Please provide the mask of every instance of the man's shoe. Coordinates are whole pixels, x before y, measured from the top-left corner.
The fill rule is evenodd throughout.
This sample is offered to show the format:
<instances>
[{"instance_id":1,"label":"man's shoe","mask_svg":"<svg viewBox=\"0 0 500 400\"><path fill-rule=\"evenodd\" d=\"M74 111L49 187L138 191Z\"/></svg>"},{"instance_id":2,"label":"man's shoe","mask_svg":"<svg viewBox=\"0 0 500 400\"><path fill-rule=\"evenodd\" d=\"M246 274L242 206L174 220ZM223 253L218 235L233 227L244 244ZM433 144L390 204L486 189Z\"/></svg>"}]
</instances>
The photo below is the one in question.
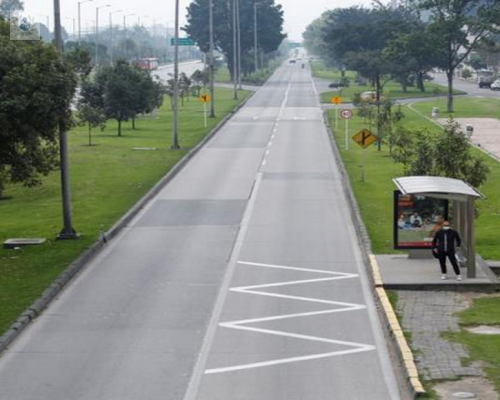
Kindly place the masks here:
<instances>
[{"instance_id":1,"label":"man's shoe","mask_svg":"<svg viewBox=\"0 0 500 400\"><path fill-rule=\"evenodd\" d=\"M442 275L441 278L441 280L446 280L447 279L447 275Z\"/></svg>"},{"instance_id":2,"label":"man's shoe","mask_svg":"<svg viewBox=\"0 0 500 400\"><path fill-rule=\"evenodd\" d=\"M456 279L458 280L456 281L461 281L462 279L461 275L457 275Z\"/></svg>"}]
</instances>

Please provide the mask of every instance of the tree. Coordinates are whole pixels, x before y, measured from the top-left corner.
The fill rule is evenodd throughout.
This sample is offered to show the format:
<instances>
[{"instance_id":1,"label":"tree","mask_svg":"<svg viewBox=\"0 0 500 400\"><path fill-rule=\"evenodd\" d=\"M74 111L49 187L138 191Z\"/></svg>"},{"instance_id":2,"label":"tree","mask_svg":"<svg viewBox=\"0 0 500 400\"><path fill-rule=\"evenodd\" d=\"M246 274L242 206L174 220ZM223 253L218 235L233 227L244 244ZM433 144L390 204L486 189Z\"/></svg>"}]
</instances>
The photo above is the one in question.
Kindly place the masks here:
<instances>
[{"instance_id":1,"label":"tree","mask_svg":"<svg viewBox=\"0 0 500 400\"><path fill-rule=\"evenodd\" d=\"M202 71L200 70L196 70L191 76L192 84L193 82L192 88L196 97L199 97L201 93L201 90L205 88L208 84L210 80L209 70L210 69L206 68Z\"/></svg>"},{"instance_id":2,"label":"tree","mask_svg":"<svg viewBox=\"0 0 500 400\"><path fill-rule=\"evenodd\" d=\"M479 44L493 34L500 32L499 20L500 22L500 2L496 0L423 0L420 5L421 8L430 11L429 31L433 38L433 43L440 51L435 65L444 70L447 76L448 86L447 113L453 113L453 82L455 70Z\"/></svg>"},{"instance_id":3,"label":"tree","mask_svg":"<svg viewBox=\"0 0 500 400\"><path fill-rule=\"evenodd\" d=\"M18 0L1 0L0 3L0 17L4 17L5 19L9 18L11 11L19 10L23 10L24 9L24 5L22 1Z\"/></svg>"},{"instance_id":4,"label":"tree","mask_svg":"<svg viewBox=\"0 0 500 400\"><path fill-rule=\"evenodd\" d=\"M257 9L258 31L258 48L266 53L277 50L285 36L282 32L283 26L283 11L281 5L276 5L274 0L259 0ZM226 0L213 0L214 30L214 46L225 55L231 75L233 70L233 40L232 11L233 3ZM194 0L188 7L187 24L183 29L189 36L195 40L203 52L209 52L208 1L204 0ZM243 60L242 69L245 73L253 69L253 63L247 62L253 58L243 57L253 52L254 16L254 0L240 0L241 55Z\"/></svg>"},{"instance_id":5,"label":"tree","mask_svg":"<svg viewBox=\"0 0 500 400\"><path fill-rule=\"evenodd\" d=\"M89 146L92 146L92 128L99 127L104 130L106 119L104 100L104 90L105 88L101 81L91 81L85 78L82 83L77 106L78 112L77 116L80 123L88 125L88 140Z\"/></svg>"},{"instance_id":6,"label":"tree","mask_svg":"<svg viewBox=\"0 0 500 400\"><path fill-rule=\"evenodd\" d=\"M149 114L155 109L160 107L163 102L163 97L165 90L163 85L159 80L155 81L147 71L136 68L135 67L133 71L135 74L133 81L133 85L131 88L135 94L135 113L132 117L132 128L136 130L135 123L136 114Z\"/></svg>"},{"instance_id":7,"label":"tree","mask_svg":"<svg viewBox=\"0 0 500 400\"><path fill-rule=\"evenodd\" d=\"M107 117L118 120L118 136L122 136L122 122L127 121L136 115L136 101L135 84L136 78L135 71L135 67L130 66L126 61L119 60L114 67L101 68L95 77L98 82L105 82L104 99L104 109Z\"/></svg>"},{"instance_id":8,"label":"tree","mask_svg":"<svg viewBox=\"0 0 500 400\"><path fill-rule=\"evenodd\" d=\"M76 77L72 67L61 59L54 46L38 41L10 41L9 24L0 20L0 122L0 194L7 182L18 182L29 186L39 183L39 176L50 173L57 164L57 142L60 122L65 129L72 123L70 108L76 85Z\"/></svg>"},{"instance_id":9,"label":"tree","mask_svg":"<svg viewBox=\"0 0 500 400\"><path fill-rule=\"evenodd\" d=\"M70 46L66 46L65 59L66 57L67 62L71 64L79 76L83 78L87 77L90 73L92 69L92 58L88 49L83 47L73 46L70 51Z\"/></svg>"},{"instance_id":10,"label":"tree","mask_svg":"<svg viewBox=\"0 0 500 400\"><path fill-rule=\"evenodd\" d=\"M406 172L410 175L441 176L463 180L476 187L481 186L487 179L489 168L481 158L473 153L470 145L459 124L450 119L441 134L434 134L424 131L409 131L401 130L393 155L396 162L403 163Z\"/></svg>"}]
</instances>

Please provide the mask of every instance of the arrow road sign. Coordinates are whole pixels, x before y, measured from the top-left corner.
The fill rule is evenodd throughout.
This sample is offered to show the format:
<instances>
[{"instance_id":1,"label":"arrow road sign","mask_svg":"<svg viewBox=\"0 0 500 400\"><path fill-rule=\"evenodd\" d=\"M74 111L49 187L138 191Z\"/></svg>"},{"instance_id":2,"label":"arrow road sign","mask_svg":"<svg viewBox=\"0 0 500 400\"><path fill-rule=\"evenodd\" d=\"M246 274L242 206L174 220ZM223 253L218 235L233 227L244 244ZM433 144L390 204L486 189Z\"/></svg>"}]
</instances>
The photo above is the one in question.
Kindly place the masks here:
<instances>
[{"instance_id":1,"label":"arrow road sign","mask_svg":"<svg viewBox=\"0 0 500 400\"><path fill-rule=\"evenodd\" d=\"M338 96L333 96L335 97L332 97L330 101L331 101L332 104L337 104L335 105L341 104L343 100L342 97Z\"/></svg>"}]
</instances>

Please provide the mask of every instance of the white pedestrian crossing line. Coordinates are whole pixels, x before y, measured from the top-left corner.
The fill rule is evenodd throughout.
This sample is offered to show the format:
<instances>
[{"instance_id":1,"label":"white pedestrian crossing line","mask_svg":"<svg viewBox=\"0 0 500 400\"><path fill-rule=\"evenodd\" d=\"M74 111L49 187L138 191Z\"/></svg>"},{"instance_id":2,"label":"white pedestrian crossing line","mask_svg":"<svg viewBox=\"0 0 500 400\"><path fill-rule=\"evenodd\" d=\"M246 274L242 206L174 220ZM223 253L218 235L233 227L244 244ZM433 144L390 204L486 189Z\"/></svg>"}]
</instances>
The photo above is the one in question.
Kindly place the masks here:
<instances>
[{"instance_id":1,"label":"white pedestrian crossing line","mask_svg":"<svg viewBox=\"0 0 500 400\"><path fill-rule=\"evenodd\" d=\"M331 281L346 279L357 278L357 274L330 271L325 270L302 268L288 266L239 261L239 265L254 267L296 271L316 274L327 275L327 277L277 282L257 285L235 287L228 289L232 292L300 301L305 302L331 305L336 307L323 310L295 313L232 321L219 323L219 327L278 336L348 347L348 349L295 357L291 357L210 369L205 370L205 374L216 374L283 364L292 363L338 356L374 350L375 346L371 345L322 337L294 333L285 331L266 329L247 325L265 322L330 314L365 309L366 305L307 297L288 295L264 291L262 289Z\"/></svg>"}]
</instances>

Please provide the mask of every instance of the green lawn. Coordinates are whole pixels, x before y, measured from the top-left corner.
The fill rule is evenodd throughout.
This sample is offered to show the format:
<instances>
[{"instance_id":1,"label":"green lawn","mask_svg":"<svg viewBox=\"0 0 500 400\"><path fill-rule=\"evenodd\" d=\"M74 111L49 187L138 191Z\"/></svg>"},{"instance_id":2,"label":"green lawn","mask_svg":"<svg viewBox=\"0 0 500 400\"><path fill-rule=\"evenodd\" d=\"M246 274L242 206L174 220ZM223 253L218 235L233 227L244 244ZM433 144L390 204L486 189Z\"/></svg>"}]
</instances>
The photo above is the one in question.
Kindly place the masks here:
<instances>
[{"instance_id":1,"label":"green lawn","mask_svg":"<svg viewBox=\"0 0 500 400\"><path fill-rule=\"evenodd\" d=\"M363 152L354 141L349 140L349 150L345 151L345 139L344 122L339 120L339 128L335 134L335 138L348 173L365 224L371 239L373 252L380 254L394 253L392 246L392 223L393 218L392 201L392 193L396 188L392 181L394 177L403 176L402 166L393 162L387 146L383 145L381 151L377 151L377 145L373 145L366 150L365 182L361 181ZM478 253L486 259L500 259L500 236L497 229L500 224L500 164L477 149L473 150L482 157L491 169L488 181L480 189L488 198L477 202L481 214L476 221L476 243ZM430 130L439 130L436 125L408 107L404 105L403 110L405 117L403 124L410 128L424 127ZM486 99L456 98L456 117L463 116L458 112L470 106L476 108L475 100L482 102ZM349 123L350 137L361 129L369 127L369 122L355 116ZM489 99L495 105L486 107L484 112L478 107L476 117L490 116L490 109L500 105L499 101ZM426 115L430 115L430 110L435 102L414 104L415 109L420 110ZM329 119L331 127L335 126L334 110L329 110Z\"/></svg>"},{"instance_id":2,"label":"green lawn","mask_svg":"<svg viewBox=\"0 0 500 400\"><path fill-rule=\"evenodd\" d=\"M482 360L485 364L484 369L488 376L495 386L496 390L500 392L500 335L486 335L474 334L463 330L459 333L451 333L446 336L469 347L470 360ZM462 326L493 325L500 325L500 297L489 297L474 299L472 307L458 314Z\"/></svg>"},{"instance_id":3,"label":"green lawn","mask_svg":"<svg viewBox=\"0 0 500 400\"><path fill-rule=\"evenodd\" d=\"M406 93L401 89L401 85L393 81L389 81L384 85L383 94L384 97L394 99L420 98L440 96L444 96L447 90L445 87L431 82L425 82L426 91L422 92L414 87L408 87ZM351 71L346 71L346 77L350 79L350 83L349 87L344 88L321 93L320 98L322 103L330 103L332 96L342 96L345 103L351 103L355 94L367 91L374 91L374 88L369 85L359 85L354 82L355 73ZM322 61L312 61L311 64L314 76L332 81L339 81L341 78L341 71L330 68L327 68ZM455 94L464 94L465 92L457 90L453 90Z\"/></svg>"},{"instance_id":4,"label":"green lawn","mask_svg":"<svg viewBox=\"0 0 500 400\"><path fill-rule=\"evenodd\" d=\"M0 200L0 241L15 237L43 237L49 239L47 243L38 247L27 247L20 250L10 250L0 249L0 334L6 330L19 314L38 298L43 291L70 263L96 240L101 230L107 230L161 178L225 116L240 102L248 96L249 92L241 91L240 100L234 102L232 90L217 88L216 93L216 119L208 119L209 127L204 129L202 103L193 98L180 108L179 139L182 150L171 150L171 122L170 99L166 99L158 118L147 117L137 120L137 130L133 131L127 122L124 127L123 137L116 137L116 122L110 121L105 131L95 131L93 147L88 146L87 129L81 126L69 133L69 145L73 216L75 229L82 234L81 239L74 241L54 241L62 226L59 174L53 173L43 179L42 185L32 188L17 186L8 186L5 193L6 199ZM133 147L156 147L151 151L136 151Z\"/></svg>"}]
</instances>

